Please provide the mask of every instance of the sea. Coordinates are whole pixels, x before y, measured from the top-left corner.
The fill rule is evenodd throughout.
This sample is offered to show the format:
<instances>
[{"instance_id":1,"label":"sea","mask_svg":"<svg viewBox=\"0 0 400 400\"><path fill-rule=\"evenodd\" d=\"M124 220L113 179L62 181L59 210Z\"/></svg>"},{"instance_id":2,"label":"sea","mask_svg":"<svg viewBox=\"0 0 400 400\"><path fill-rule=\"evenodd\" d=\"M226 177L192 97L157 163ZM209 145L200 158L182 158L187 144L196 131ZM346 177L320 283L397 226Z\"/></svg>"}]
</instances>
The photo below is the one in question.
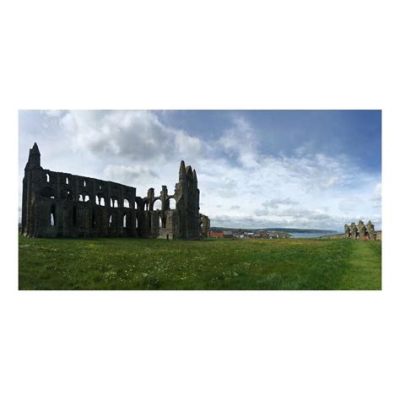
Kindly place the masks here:
<instances>
[{"instance_id":1,"label":"sea","mask_svg":"<svg viewBox=\"0 0 400 400\"><path fill-rule=\"evenodd\" d=\"M339 232L322 232L324 233L318 232L290 232L291 238L315 238L325 236L329 236L337 234Z\"/></svg>"}]
</instances>

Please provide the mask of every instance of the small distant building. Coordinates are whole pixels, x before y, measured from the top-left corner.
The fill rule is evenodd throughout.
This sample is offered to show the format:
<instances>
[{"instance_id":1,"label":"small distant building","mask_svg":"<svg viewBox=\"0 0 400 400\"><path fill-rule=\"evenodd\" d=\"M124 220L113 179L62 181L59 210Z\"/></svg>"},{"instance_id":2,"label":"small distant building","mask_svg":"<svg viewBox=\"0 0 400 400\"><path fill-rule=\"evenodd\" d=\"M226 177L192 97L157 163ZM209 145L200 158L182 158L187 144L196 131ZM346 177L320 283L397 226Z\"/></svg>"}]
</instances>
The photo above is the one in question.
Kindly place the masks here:
<instances>
[{"instance_id":1,"label":"small distant building","mask_svg":"<svg viewBox=\"0 0 400 400\"><path fill-rule=\"evenodd\" d=\"M263 232L260 234L262 238L269 239L270 236L268 232Z\"/></svg>"},{"instance_id":2,"label":"small distant building","mask_svg":"<svg viewBox=\"0 0 400 400\"><path fill-rule=\"evenodd\" d=\"M233 238L233 232L231 231L223 231L223 237L226 238Z\"/></svg>"},{"instance_id":3,"label":"small distant building","mask_svg":"<svg viewBox=\"0 0 400 400\"><path fill-rule=\"evenodd\" d=\"M210 230L208 234L209 237L212 238L224 238L224 233L221 231L216 231Z\"/></svg>"}]
</instances>

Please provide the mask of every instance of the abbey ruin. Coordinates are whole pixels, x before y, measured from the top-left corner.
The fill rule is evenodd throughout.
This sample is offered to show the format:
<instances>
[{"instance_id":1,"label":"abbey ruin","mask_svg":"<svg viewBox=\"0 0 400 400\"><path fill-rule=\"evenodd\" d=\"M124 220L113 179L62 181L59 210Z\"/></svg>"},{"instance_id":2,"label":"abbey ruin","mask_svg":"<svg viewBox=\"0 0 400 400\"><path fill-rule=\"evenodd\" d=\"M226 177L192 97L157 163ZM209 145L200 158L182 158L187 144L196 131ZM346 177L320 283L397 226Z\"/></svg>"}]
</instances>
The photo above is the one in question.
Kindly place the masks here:
<instances>
[{"instance_id":1,"label":"abbey ruin","mask_svg":"<svg viewBox=\"0 0 400 400\"><path fill-rule=\"evenodd\" d=\"M196 239L207 237L210 224L208 217L199 213L199 192L196 171L181 161L179 172L179 181L175 186L174 194L169 194L166 186L162 186L162 190L157 197L153 188L149 189L146 197L137 197L136 188L112 182L60 172L56 172L42 168L39 149L36 142L30 150L23 180L22 211L22 234L32 237L131 237L177 239Z\"/></svg>"},{"instance_id":2,"label":"abbey ruin","mask_svg":"<svg viewBox=\"0 0 400 400\"><path fill-rule=\"evenodd\" d=\"M362 220L360 220L357 225L353 222L349 225L345 224L344 228L345 234L345 238L355 239L368 240L377 240L377 235L374 226L370 220L366 226Z\"/></svg>"}]
</instances>

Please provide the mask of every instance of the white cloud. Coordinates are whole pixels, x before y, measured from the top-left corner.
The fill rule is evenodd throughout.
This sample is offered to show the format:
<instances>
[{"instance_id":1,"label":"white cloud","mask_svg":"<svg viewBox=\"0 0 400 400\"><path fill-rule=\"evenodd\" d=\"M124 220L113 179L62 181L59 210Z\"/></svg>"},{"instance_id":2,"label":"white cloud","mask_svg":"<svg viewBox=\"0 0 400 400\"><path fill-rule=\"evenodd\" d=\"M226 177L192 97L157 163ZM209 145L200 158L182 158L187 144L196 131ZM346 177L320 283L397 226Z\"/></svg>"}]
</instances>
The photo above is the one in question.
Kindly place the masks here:
<instances>
[{"instance_id":1,"label":"white cloud","mask_svg":"<svg viewBox=\"0 0 400 400\"><path fill-rule=\"evenodd\" d=\"M236 157L236 162L232 164L223 159L215 158L212 162L212 168L209 167L210 162L200 164L199 180L202 190L207 192L207 201L204 207L215 225L268 227L269 226L340 229L345 222L362 218L380 221L380 213L372 208L372 202L366 201L375 193L380 191L375 187L380 181L380 177L367 174L357 168L352 161L343 156L332 157L322 153L307 153L305 147L291 156L281 155L263 155L258 151L256 133L244 124L238 126L235 120L236 127L241 126L247 134L241 136L238 130L225 132L217 143L223 145L224 151L231 150L230 156ZM224 204L223 209L214 204ZM252 160L246 164L245 160Z\"/></svg>"},{"instance_id":2,"label":"white cloud","mask_svg":"<svg viewBox=\"0 0 400 400\"><path fill-rule=\"evenodd\" d=\"M139 166L110 165L109 165L104 169L104 173L107 179L128 185L133 186L138 183L145 183L150 181L155 178L159 178L158 174L150 168Z\"/></svg>"},{"instance_id":3,"label":"white cloud","mask_svg":"<svg viewBox=\"0 0 400 400\"><path fill-rule=\"evenodd\" d=\"M61 110L45 110L41 112L43 113L47 116L51 118L57 118L61 116L64 112Z\"/></svg>"},{"instance_id":4,"label":"white cloud","mask_svg":"<svg viewBox=\"0 0 400 400\"><path fill-rule=\"evenodd\" d=\"M228 128L223 134L217 142L216 145L221 147L225 152L228 155L237 159L237 160L243 168L253 168L258 166L256 149L258 141L253 129L249 123L243 117L235 117L233 121L232 127Z\"/></svg>"},{"instance_id":5,"label":"white cloud","mask_svg":"<svg viewBox=\"0 0 400 400\"><path fill-rule=\"evenodd\" d=\"M371 175L359 169L347 157L307 151L307 145L293 151L292 156L267 154L259 150L259 137L269 132L257 132L245 118L235 117L216 139L207 142L191 133L162 123L156 113L145 111L68 111L57 115L42 114L51 122L51 129L58 125L59 131L54 131L44 125L42 135L45 142L42 146L38 138L44 167L111 180L136 187L138 195L145 195L149 187L154 187L157 192L164 183L172 193L178 178L179 161L183 159L197 169L201 198L201 212L209 215L213 225L248 226L267 226L326 228L341 228L344 222L360 219L371 220L380 226L380 176ZM25 152L20 166L26 161Z\"/></svg>"},{"instance_id":6,"label":"white cloud","mask_svg":"<svg viewBox=\"0 0 400 400\"><path fill-rule=\"evenodd\" d=\"M161 162L171 158L178 159L184 156L194 158L200 154L202 149L202 143L198 138L191 136L186 132L169 127L162 124L156 114L146 111L72 111L65 114L60 121L61 126L69 133L77 148L84 149L100 156L111 155L123 157L134 161L157 160Z\"/></svg>"}]
</instances>

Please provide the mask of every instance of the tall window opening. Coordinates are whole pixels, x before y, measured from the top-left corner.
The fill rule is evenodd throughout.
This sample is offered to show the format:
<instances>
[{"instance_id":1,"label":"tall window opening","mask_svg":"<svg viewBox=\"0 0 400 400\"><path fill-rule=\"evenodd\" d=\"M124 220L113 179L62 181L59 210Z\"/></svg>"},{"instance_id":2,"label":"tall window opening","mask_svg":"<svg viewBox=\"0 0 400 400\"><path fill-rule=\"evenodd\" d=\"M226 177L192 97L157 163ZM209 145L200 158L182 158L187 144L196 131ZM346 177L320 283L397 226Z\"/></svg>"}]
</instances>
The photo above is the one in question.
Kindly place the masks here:
<instances>
[{"instance_id":1,"label":"tall window opening","mask_svg":"<svg viewBox=\"0 0 400 400\"><path fill-rule=\"evenodd\" d=\"M50 226L55 226L56 222L55 205L52 205L50 211Z\"/></svg>"},{"instance_id":2,"label":"tall window opening","mask_svg":"<svg viewBox=\"0 0 400 400\"><path fill-rule=\"evenodd\" d=\"M129 208L130 205L129 204L128 198L127 200L125 197L124 202L124 206L123 204L124 208Z\"/></svg>"},{"instance_id":3,"label":"tall window opening","mask_svg":"<svg viewBox=\"0 0 400 400\"><path fill-rule=\"evenodd\" d=\"M110 215L109 218L109 227L113 226L112 225L112 215Z\"/></svg>"},{"instance_id":4,"label":"tall window opening","mask_svg":"<svg viewBox=\"0 0 400 400\"><path fill-rule=\"evenodd\" d=\"M174 198L170 198L169 201L169 206L170 210L172 210L176 209L176 200Z\"/></svg>"},{"instance_id":5,"label":"tall window opening","mask_svg":"<svg viewBox=\"0 0 400 400\"><path fill-rule=\"evenodd\" d=\"M66 182L67 186L69 183L69 179L70 178L66 177Z\"/></svg>"},{"instance_id":6,"label":"tall window opening","mask_svg":"<svg viewBox=\"0 0 400 400\"><path fill-rule=\"evenodd\" d=\"M47 172L46 174L46 182L49 183L50 181L50 176Z\"/></svg>"},{"instance_id":7,"label":"tall window opening","mask_svg":"<svg viewBox=\"0 0 400 400\"><path fill-rule=\"evenodd\" d=\"M126 228L127 226L127 216L128 215L124 214L123 219L123 228Z\"/></svg>"}]
</instances>

